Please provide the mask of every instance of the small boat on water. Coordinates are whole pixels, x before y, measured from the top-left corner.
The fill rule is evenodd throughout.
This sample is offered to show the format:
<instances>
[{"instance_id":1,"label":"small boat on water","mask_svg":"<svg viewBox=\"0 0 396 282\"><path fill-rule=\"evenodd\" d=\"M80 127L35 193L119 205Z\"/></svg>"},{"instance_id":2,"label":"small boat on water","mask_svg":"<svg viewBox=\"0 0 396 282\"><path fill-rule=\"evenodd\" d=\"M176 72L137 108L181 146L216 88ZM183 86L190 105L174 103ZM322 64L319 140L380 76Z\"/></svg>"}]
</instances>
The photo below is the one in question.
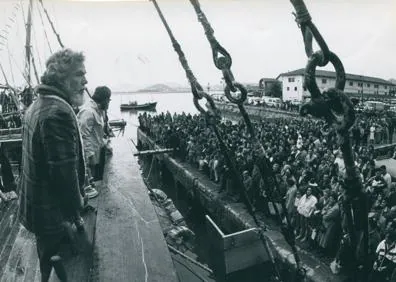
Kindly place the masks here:
<instances>
[{"instance_id":1,"label":"small boat on water","mask_svg":"<svg viewBox=\"0 0 396 282\"><path fill-rule=\"evenodd\" d=\"M158 102L150 102L142 104L139 104L135 101L131 102L127 103L129 104L121 104L120 107L121 110L155 110L157 103Z\"/></svg>"}]
</instances>

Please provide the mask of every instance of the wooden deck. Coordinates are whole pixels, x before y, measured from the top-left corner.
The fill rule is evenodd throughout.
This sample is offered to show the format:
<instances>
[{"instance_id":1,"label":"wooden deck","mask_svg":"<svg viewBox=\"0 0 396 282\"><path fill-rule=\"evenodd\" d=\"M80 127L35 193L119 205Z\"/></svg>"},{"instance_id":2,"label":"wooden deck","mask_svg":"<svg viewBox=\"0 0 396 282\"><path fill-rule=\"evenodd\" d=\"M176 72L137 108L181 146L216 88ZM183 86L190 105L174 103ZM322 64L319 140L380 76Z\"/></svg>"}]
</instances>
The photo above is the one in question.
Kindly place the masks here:
<instances>
[{"instance_id":1,"label":"wooden deck","mask_svg":"<svg viewBox=\"0 0 396 282\"><path fill-rule=\"evenodd\" d=\"M85 222L86 232L78 235L77 245L79 252L77 256L71 254L69 245L63 247L62 255L68 276L69 281L170 281L177 281L177 276L158 221L140 174L139 167L126 138L117 138L113 141L114 154L108 161L103 184L97 187L100 193L96 199L90 200L90 204L97 209L97 213L91 212L83 216ZM0 281L9 282L13 281L40 282L40 273L34 236L19 224L16 218L17 208L17 201L0 204ZM50 281L59 281L53 271Z\"/></svg>"}]
</instances>

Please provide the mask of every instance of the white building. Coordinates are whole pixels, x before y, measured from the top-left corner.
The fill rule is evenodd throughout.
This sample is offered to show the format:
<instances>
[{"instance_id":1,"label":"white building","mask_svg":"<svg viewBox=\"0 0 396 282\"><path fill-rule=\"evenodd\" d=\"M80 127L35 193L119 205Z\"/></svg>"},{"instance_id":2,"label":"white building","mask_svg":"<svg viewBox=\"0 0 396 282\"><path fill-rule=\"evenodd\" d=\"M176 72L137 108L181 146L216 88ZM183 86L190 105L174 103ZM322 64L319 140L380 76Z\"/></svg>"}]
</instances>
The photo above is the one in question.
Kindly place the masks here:
<instances>
[{"instance_id":1,"label":"white building","mask_svg":"<svg viewBox=\"0 0 396 282\"><path fill-rule=\"evenodd\" d=\"M344 92L353 97L363 98L364 100L385 98L389 99L391 96L395 96L396 88L396 84L386 80L378 78L352 74L346 74L346 82ZM304 81L304 68L285 73L280 74L277 78L282 84L282 95L283 101L293 100L298 101L302 101L310 97L310 94L303 85ZM316 81L319 88L322 91L335 86L336 77L336 73L331 71L316 70Z\"/></svg>"}]
</instances>

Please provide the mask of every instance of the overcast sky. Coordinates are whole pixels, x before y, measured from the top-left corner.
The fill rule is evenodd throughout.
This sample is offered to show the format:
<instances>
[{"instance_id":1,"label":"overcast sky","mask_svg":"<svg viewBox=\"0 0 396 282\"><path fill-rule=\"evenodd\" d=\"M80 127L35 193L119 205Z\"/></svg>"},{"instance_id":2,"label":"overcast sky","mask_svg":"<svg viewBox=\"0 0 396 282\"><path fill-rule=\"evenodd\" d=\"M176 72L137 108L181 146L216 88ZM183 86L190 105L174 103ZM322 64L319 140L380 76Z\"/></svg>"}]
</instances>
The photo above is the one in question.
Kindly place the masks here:
<instances>
[{"instance_id":1,"label":"overcast sky","mask_svg":"<svg viewBox=\"0 0 396 282\"><path fill-rule=\"evenodd\" d=\"M83 51L86 56L87 77L90 88L105 84L117 90L129 90L151 84L172 82L187 85L185 74L173 49L169 38L152 3L148 1L92 1L43 0L65 45L73 49ZM280 73L304 67L307 60L305 56L301 33L297 26L291 13L293 8L289 0L201 0L201 5L215 31L215 35L219 42L232 55L233 61L232 69L237 81L257 83L261 77L275 77ZM396 77L396 20L395 16L396 0L305 0L314 22L326 40L331 50L341 58L348 73L367 75L387 79ZM211 55L211 49L189 0L157 0L177 40L179 41L193 71L202 85L219 84L222 73L214 67ZM22 11L18 4L22 2L25 17L27 13L27 0L0 0L0 28L1 32L0 59L10 83L21 84L23 80L20 74L23 64L25 33L23 23ZM43 31L46 31L52 50L60 49L46 19L41 23L38 0L34 0L34 27L32 41L38 72L42 73L44 61L51 54ZM1 75L0 82L5 82Z\"/></svg>"}]
</instances>

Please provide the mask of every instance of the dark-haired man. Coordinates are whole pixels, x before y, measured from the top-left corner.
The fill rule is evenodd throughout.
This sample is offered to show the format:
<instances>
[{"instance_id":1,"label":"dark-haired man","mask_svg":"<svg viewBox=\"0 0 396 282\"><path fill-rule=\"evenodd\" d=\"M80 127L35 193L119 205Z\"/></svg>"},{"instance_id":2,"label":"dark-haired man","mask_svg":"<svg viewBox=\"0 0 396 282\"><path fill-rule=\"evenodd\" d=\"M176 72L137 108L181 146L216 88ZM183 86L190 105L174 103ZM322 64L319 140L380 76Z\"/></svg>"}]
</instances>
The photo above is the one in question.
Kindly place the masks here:
<instances>
[{"instance_id":1,"label":"dark-haired man","mask_svg":"<svg viewBox=\"0 0 396 282\"><path fill-rule=\"evenodd\" d=\"M96 88L91 100L86 103L80 110L77 116L79 121L84 150L85 158L87 166L88 177L90 181L89 185L87 185L85 191L89 198L97 197L98 191L93 186L93 178L95 175L96 167L100 162L102 148L106 146L104 139L105 134L104 130L105 126L105 112L108 108L111 98L111 90L106 86L101 86Z\"/></svg>"}]
</instances>

